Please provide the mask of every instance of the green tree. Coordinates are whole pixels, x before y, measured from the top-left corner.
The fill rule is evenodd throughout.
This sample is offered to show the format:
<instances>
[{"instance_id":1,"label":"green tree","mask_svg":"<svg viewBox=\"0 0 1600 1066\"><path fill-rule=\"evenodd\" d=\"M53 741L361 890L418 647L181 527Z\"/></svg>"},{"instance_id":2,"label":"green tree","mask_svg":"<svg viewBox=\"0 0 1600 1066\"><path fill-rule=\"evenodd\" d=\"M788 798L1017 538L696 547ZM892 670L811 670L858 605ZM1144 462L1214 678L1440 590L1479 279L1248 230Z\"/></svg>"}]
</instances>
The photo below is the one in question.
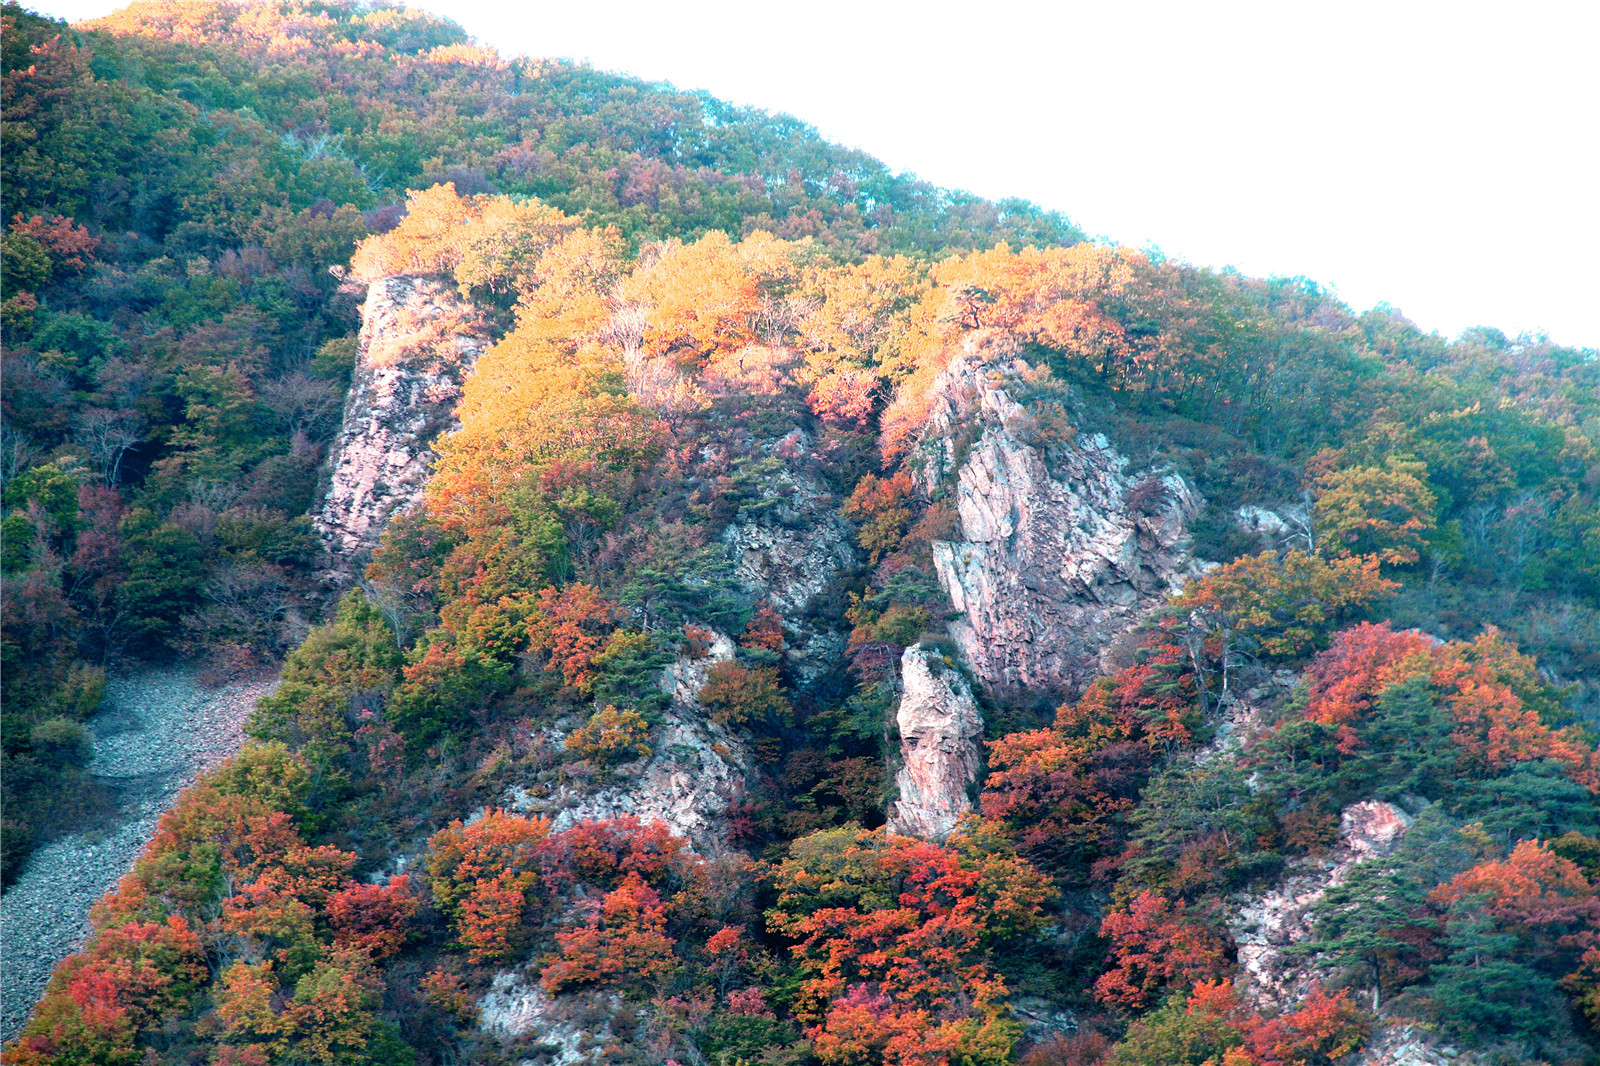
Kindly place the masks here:
<instances>
[{"instance_id":1,"label":"green tree","mask_svg":"<svg viewBox=\"0 0 1600 1066\"><path fill-rule=\"evenodd\" d=\"M1529 1051L1540 1051L1550 1035L1563 1031L1563 997L1555 980L1528 962L1527 954L1514 935L1498 930L1490 917L1479 910L1470 899L1463 899L1452 911L1443 945L1449 952L1446 961L1435 967L1430 997L1439 1009L1441 1026L1448 1032L1475 1041L1510 1038Z\"/></svg>"}]
</instances>

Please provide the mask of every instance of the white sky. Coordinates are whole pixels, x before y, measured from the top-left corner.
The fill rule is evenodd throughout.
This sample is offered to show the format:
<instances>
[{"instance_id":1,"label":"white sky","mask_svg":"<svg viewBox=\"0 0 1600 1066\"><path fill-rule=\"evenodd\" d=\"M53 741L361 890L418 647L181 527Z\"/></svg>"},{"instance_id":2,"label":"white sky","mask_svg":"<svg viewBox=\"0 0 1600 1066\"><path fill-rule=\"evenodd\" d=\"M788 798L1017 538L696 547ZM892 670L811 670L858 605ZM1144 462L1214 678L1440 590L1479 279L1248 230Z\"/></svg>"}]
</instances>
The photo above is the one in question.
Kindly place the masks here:
<instances>
[{"instance_id":1,"label":"white sky","mask_svg":"<svg viewBox=\"0 0 1600 1066\"><path fill-rule=\"evenodd\" d=\"M1490 324L1510 333L1544 331L1558 342L1600 348L1600 2L1334 0L1106 0L1033 4L1002 0L984 3L703 0L524 4L482 0L411 0L454 21L503 52L562 56L797 116L827 135L931 181L993 197L1019 196L1062 211L1091 233L1212 266L1234 265L1248 274L1302 274L1330 285L1359 311L1385 299L1424 327L1453 335L1469 325ZM119 5L91 0L34 0L41 9L73 19L99 14Z\"/></svg>"}]
</instances>

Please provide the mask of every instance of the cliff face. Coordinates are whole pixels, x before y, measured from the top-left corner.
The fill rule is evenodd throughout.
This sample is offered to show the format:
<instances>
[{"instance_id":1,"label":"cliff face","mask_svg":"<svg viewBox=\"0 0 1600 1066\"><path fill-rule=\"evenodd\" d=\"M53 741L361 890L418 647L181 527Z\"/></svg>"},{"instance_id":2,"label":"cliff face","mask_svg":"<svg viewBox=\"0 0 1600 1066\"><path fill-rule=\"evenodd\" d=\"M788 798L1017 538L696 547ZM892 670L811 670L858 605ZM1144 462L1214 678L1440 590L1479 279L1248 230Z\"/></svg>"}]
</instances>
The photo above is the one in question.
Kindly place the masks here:
<instances>
[{"instance_id":1,"label":"cliff face","mask_svg":"<svg viewBox=\"0 0 1600 1066\"><path fill-rule=\"evenodd\" d=\"M1055 431L1046 445L1035 415L1014 397L1029 388L1029 370L1014 340L984 330L969 335L961 351L936 381L934 405L921 437L922 483L930 486L953 476L962 540L934 543L937 574L960 618L950 626L967 662L986 687L1080 688L1101 672L1100 651L1198 568L1189 552L1187 525L1202 506L1197 493L1179 475L1126 472L1127 462L1103 435Z\"/></svg>"},{"instance_id":2,"label":"cliff face","mask_svg":"<svg viewBox=\"0 0 1600 1066\"><path fill-rule=\"evenodd\" d=\"M812 602L830 586L840 572L855 565L857 560L852 532L838 514L839 502L809 463L813 441L798 427L785 436L769 441L762 449L768 458L783 463L760 485L763 506L758 515L737 520L725 530L720 540L734 565L735 576L751 596L765 601L779 614L795 638L785 656L796 680L805 686L840 666L845 646L845 634L818 623L807 614Z\"/></svg>"},{"instance_id":3,"label":"cliff face","mask_svg":"<svg viewBox=\"0 0 1600 1066\"><path fill-rule=\"evenodd\" d=\"M947 835L961 816L973 808L967 789L976 779L981 764L978 744L984 726L966 679L937 652L923 647L906 648L901 661L902 694L896 716L901 739L903 764L895 779L900 795L891 812L888 825L890 832L936 840Z\"/></svg>"},{"instance_id":4,"label":"cliff face","mask_svg":"<svg viewBox=\"0 0 1600 1066\"><path fill-rule=\"evenodd\" d=\"M486 329L471 305L462 300L451 282L429 277L398 276L372 282L364 305L358 357L340 434L333 448L328 487L321 511L313 518L327 552L325 579L335 586L347 584L376 546L389 517L419 500L435 457L429 443L453 424L453 412L463 381L489 343Z\"/></svg>"}]
</instances>

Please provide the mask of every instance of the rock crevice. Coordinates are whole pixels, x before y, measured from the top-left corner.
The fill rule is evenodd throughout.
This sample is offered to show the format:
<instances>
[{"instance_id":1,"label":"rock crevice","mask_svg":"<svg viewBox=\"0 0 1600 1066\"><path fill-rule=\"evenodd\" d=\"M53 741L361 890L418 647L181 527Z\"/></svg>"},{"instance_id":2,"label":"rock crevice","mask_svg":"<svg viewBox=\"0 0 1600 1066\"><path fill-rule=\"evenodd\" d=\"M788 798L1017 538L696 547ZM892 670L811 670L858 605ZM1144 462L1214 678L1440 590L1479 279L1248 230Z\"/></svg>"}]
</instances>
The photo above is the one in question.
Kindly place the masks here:
<instances>
[{"instance_id":1,"label":"rock crevice","mask_svg":"<svg viewBox=\"0 0 1600 1066\"><path fill-rule=\"evenodd\" d=\"M734 575L747 593L769 605L781 616L794 641L784 655L793 677L804 688L840 668L845 650L845 635L812 617L811 606L843 572L857 564L853 533L838 513L838 502L812 464L812 439L798 427L785 436L768 441L762 450L767 456L784 464L760 485L762 507L757 515L740 517L726 528L720 540L734 568Z\"/></svg>"}]
</instances>

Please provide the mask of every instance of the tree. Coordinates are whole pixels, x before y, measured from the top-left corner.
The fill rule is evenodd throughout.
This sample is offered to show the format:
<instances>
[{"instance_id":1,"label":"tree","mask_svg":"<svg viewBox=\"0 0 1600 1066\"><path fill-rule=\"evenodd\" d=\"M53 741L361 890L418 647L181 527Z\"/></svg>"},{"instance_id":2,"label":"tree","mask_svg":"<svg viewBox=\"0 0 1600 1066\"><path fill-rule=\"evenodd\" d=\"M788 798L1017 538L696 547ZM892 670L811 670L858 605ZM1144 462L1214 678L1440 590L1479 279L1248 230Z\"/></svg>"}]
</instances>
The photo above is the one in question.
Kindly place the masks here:
<instances>
[{"instance_id":1,"label":"tree","mask_svg":"<svg viewBox=\"0 0 1600 1066\"><path fill-rule=\"evenodd\" d=\"M885 555L894 552L913 516L907 504L913 488L910 474L903 471L890 478L881 480L870 473L858 481L851 495L841 507L841 514L858 524L857 537L862 547L868 550L871 562L875 564Z\"/></svg>"},{"instance_id":2,"label":"tree","mask_svg":"<svg viewBox=\"0 0 1600 1066\"><path fill-rule=\"evenodd\" d=\"M145 434L144 419L139 413L131 411L111 411L99 408L87 408L75 418L76 440L88 452L104 484L109 487L118 484L123 459L127 452L143 440Z\"/></svg>"},{"instance_id":3,"label":"tree","mask_svg":"<svg viewBox=\"0 0 1600 1066\"><path fill-rule=\"evenodd\" d=\"M1138 1009L1146 1005L1157 990L1164 987L1187 988L1200 981L1214 979L1221 971L1225 961L1223 941L1202 925L1187 916L1184 902L1173 903L1147 890L1108 912L1101 924L1100 935L1110 939L1109 968L1093 983L1096 996L1105 1003L1127 1009Z\"/></svg>"},{"instance_id":4,"label":"tree","mask_svg":"<svg viewBox=\"0 0 1600 1066\"><path fill-rule=\"evenodd\" d=\"M1531 1049L1540 1047L1547 1035L1560 1030L1560 991L1554 978L1527 963L1516 936L1498 930L1494 919L1477 912L1468 904L1452 917L1443 944L1448 953L1446 960L1435 967L1431 996L1441 1011L1443 1028L1460 1036L1477 1039L1511 1037Z\"/></svg>"},{"instance_id":5,"label":"tree","mask_svg":"<svg viewBox=\"0 0 1600 1066\"><path fill-rule=\"evenodd\" d=\"M1280 557L1275 551L1244 558L1216 569L1189 585L1173 606L1198 613L1205 631L1216 634L1222 640L1224 662L1231 646L1272 659L1291 659L1306 654L1324 642L1333 626L1400 587L1379 575L1379 558L1347 556L1328 561L1295 549Z\"/></svg>"},{"instance_id":6,"label":"tree","mask_svg":"<svg viewBox=\"0 0 1600 1066\"><path fill-rule=\"evenodd\" d=\"M435 902L453 922L458 938L469 948L473 962L509 958L522 939L518 927L533 900L532 892L540 882L540 843L548 835L549 823L543 819L528 819L493 808L472 823L453 822L430 839L426 867Z\"/></svg>"},{"instance_id":7,"label":"tree","mask_svg":"<svg viewBox=\"0 0 1600 1066\"><path fill-rule=\"evenodd\" d=\"M865 428L873 415L876 405L875 397L880 383L878 376L869 371L850 367L842 367L818 379L813 385L807 399L810 409L823 421L846 427Z\"/></svg>"},{"instance_id":8,"label":"tree","mask_svg":"<svg viewBox=\"0 0 1600 1066\"><path fill-rule=\"evenodd\" d=\"M1314 986L1299 1006L1270 1018L1248 1010L1230 983L1202 981L1185 1000L1174 995L1160 1009L1137 1022L1106 1060L1112 1066L1332 1066L1363 1046L1370 1026L1343 990L1332 996Z\"/></svg>"},{"instance_id":9,"label":"tree","mask_svg":"<svg viewBox=\"0 0 1600 1066\"><path fill-rule=\"evenodd\" d=\"M1172 996L1158 1009L1135 1022L1106 1058L1107 1066L1208 1066L1229 1061L1225 1057L1229 1051L1240 1047L1244 1038L1244 1012L1230 984L1201 982L1188 997Z\"/></svg>"},{"instance_id":10,"label":"tree","mask_svg":"<svg viewBox=\"0 0 1600 1066\"><path fill-rule=\"evenodd\" d=\"M1336 556L1374 556L1391 565L1416 563L1428 535L1436 526L1437 499L1420 478L1426 474L1420 463L1411 467L1392 460L1387 468L1349 467L1329 472L1319 479L1313 513L1319 542L1324 553Z\"/></svg>"},{"instance_id":11,"label":"tree","mask_svg":"<svg viewBox=\"0 0 1600 1066\"><path fill-rule=\"evenodd\" d=\"M1031 860L1069 880L1083 880L1097 860L1113 849L1121 836L1123 813L1131 809L1161 751L1187 742L1197 721L1194 682L1180 649L1165 643L1157 633L1141 651L1146 659L1094 683L1079 701L1060 706L1052 729L1014 733L989 743L990 772L979 800L984 816L1001 824Z\"/></svg>"},{"instance_id":12,"label":"tree","mask_svg":"<svg viewBox=\"0 0 1600 1066\"><path fill-rule=\"evenodd\" d=\"M1248 1024L1244 1052L1248 1061L1259 1066L1333 1066L1361 1048L1370 1032L1370 1024L1343 989L1330 996L1319 986L1314 986L1297 1009L1269 1019L1254 1016Z\"/></svg>"},{"instance_id":13,"label":"tree","mask_svg":"<svg viewBox=\"0 0 1600 1066\"><path fill-rule=\"evenodd\" d=\"M86 951L59 963L38 1009L6 1053L5 1061L23 1066L68 1061L133 1064L143 1060L136 1043L137 1034L186 1009L194 995L206 982L205 954L198 938L183 917L173 916L162 922L129 922L102 929Z\"/></svg>"},{"instance_id":14,"label":"tree","mask_svg":"<svg viewBox=\"0 0 1600 1066\"><path fill-rule=\"evenodd\" d=\"M539 981L552 994L574 986L597 985L637 992L647 988L652 980L674 970L678 964L672 952L675 941L665 933L666 911L659 894L645 882L637 871L630 871L615 889L607 893L583 925L555 934L562 956L544 968Z\"/></svg>"},{"instance_id":15,"label":"tree","mask_svg":"<svg viewBox=\"0 0 1600 1066\"><path fill-rule=\"evenodd\" d=\"M650 758L651 748L648 742L649 723L634 709L620 709L608 704L604 709L594 714L585 725L569 734L565 741L566 748L593 765L603 767L617 763Z\"/></svg>"},{"instance_id":16,"label":"tree","mask_svg":"<svg viewBox=\"0 0 1600 1066\"><path fill-rule=\"evenodd\" d=\"M740 725L752 722L763 725L787 722L793 709L784 691L776 667L762 665L750 666L731 660L714 664L707 671L707 679L698 692L698 698L710 711L714 720L724 724Z\"/></svg>"},{"instance_id":17,"label":"tree","mask_svg":"<svg viewBox=\"0 0 1600 1066\"><path fill-rule=\"evenodd\" d=\"M594 660L606 647L611 628L617 617L617 604L603 598L593 586L576 582L558 590L552 587L541 590L538 601L538 612L529 622L529 646L534 650L550 653L550 661L547 670L559 670L566 684L585 692L592 685Z\"/></svg>"},{"instance_id":18,"label":"tree","mask_svg":"<svg viewBox=\"0 0 1600 1066\"><path fill-rule=\"evenodd\" d=\"M217 998L217 1016L221 1023L220 1041L236 1055L230 1061L241 1064L307 1063L311 1066L410 1064L415 1056L374 1013L381 1004L384 982L363 952L336 952L295 983L290 997L281 995L270 965L236 962L223 972Z\"/></svg>"},{"instance_id":19,"label":"tree","mask_svg":"<svg viewBox=\"0 0 1600 1066\"><path fill-rule=\"evenodd\" d=\"M1491 629L1471 642L1440 643L1414 631L1395 633L1386 624L1362 624L1338 634L1328 651L1318 656L1307 673L1311 682L1304 718L1336 732L1338 754L1373 764L1370 749L1387 754L1388 776L1407 772L1415 785L1444 774L1448 761L1425 739L1447 721L1457 765L1478 777L1495 776L1518 764L1546 758L1563 765L1571 779L1592 792L1600 791L1596 752L1571 729L1553 730L1542 722L1536 708L1550 699L1530 669L1530 663Z\"/></svg>"},{"instance_id":20,"label":"tree","mask_svg":"<svg viewBox=\"0 0 1600 1066\"><path fill-rule=\"evenodd\" d=\"M386 708L400 682L403 657L393 632L378 608L357 589L341 598L333 620L310 631L303 642L286 658L278 688L260 700L246 728L255 738L306 747L314 760L326 759L333 750L343 751L353 738L347 717L353 705L370 711Z\"/></svg>"},{"instance_id":21,"label":"tree","mask_svg":"<svg viewBox=\"0 0 1600 1066\"><path fill-rule=\"evenodd\" d=\"M397 953L408 938L410 923L419 909L419 901L412 895L408 878L396 874L385 884L353 884L329 897L325 910L335 934L335 947L365 950L376 960Z\"/></svg>"},{"instance_id":22,"label":"tree","mask_svg":"<svg viewBox=\"0 0 1600 1066\"><path fill-rule=\"evenodd\" d=\"M985 1063L1005 1062L1019 1032L1002 1005L1006 986L989 963L989 953L1036 929L1052 893L1045 879L1025 862L1007 853L995 835L956 833L941 845L849 827L813 834L796 842L774 876L777 898L767 917L771 929L796 942L792 949L804 975L798 1011L823 1062L941 1063L954 1059Z\"/></svg>"},{"instance_id":23,"label":"tree","mask_svg":"<svg viewBox=\"0 0 1600 1066\"><path fill-rule=\"evenodd\" d=\"M1562 970L1577 963L1579 953L1600 945L1600 894L1575 863L1538 841L1525 840L1518 843L1505 860L1482 862L1435 889L1429 899L1437 906L1451 909L1455 913L1481 909L1501 931L1517 936L1521 950Z\"/></svg>"},{"instance_id":24,"label":"tree","mask_svg":"<svg viewBox=\"0 0 1600 1066\"><path fill-rule=\"evenodd\" d=\"M777 652L781 652L785 646L785 631L782 617L771 607L770 603L763 603L748 623L740 642L742 647Z\"/></svg>"}]
</instances>

